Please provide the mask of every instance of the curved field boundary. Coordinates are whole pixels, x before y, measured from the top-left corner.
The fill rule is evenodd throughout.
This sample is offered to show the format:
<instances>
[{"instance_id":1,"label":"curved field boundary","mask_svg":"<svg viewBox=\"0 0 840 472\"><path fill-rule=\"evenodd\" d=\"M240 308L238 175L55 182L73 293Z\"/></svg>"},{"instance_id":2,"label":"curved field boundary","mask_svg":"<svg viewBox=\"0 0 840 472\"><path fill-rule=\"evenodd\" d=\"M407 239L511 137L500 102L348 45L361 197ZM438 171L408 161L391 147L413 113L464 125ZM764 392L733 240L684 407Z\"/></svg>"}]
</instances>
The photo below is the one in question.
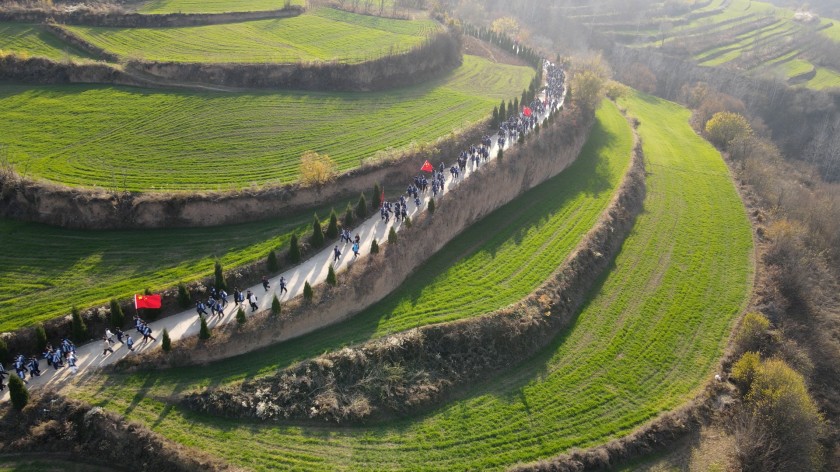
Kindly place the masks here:
<instances>
[{"instance_id":1,"label":"curved field boundary","mask_svg":"<svg viewBox=\"0 0 840 472\"><path fill-rule=\"evenodd\" d=\"M10 151L9 157L30 174L72 184L99 183L101 190L74 188L6 176L0 184L0 212L9 217L79 228L114 228L216 225L276 216L310 205L312 198L336 200L372 188L374 182L389 182L391 176L410 176L418 171L408 156L417 155L443 159L466 139L481 133L480 126L498 100L516 95L526 89L534 71L527 67L496 65L477 57L465 56L463 65L445 77L420 86L372 94L277 93L259 92L233 95L165 92L81 87L0 87L0 100L18 128L0 138ZM344 176L324 189L301 189L297 184L300 154L312 148L330 154ZM57 114L65 118L60 133L45 141L40 118ZM398 148L389 157L366 164L363 159L376 157L378 150ZM159 191L165 188L193 189L196 193ZM98 114L79 116L78 110L100 110ZM147 191L128 195L124 190ZM461 134L452 130L464 125ZM206 170L196 174L196 166Z\"/></svg>"},{"instance_id":2,"label":"curved field boundary","mask_svg":"<svg viewBox=\"0 0 840 472\"><path fill-rule=\"evenodd\" d=\"M689 112L682 107L647 96L636 96L625 101L632 114L643 120L640 129L649 173L644 210L615 260L614 269L604 278L569 330L543 353L508 375L495 376L461 395L450 404L421 417L372 426L339 429L288 424L261 426L179 411L153 399L135 397L138 388L148 389L155 384L157 373L126 383L125 398L100 396L106 389L93 388L84 396L104 402L175 441L189 444L256 471L281 466L312 470L368 470L386 468L409 468L421 470L501 469L520 462L549 457L566 450L598 444L627 433L693 397L708 379L720 356L734 320L745 305L751 281L751 235L747 217L720 155L688 127Z\"/></svg>"},{"instance_id":3,"label":"curved field boundary","mask_svg":"<svg viewBox=\"0 0 840 472\"><path fill-rule=\"evenodd\" d=\"M293 5L287 8L263 11L212 13L179 13L151 14L129 13L119 10L114 11L83 7L68 11L57 9L0 9L0 21L5 21L25 23L42 23L48 21L54 21L62 24L107 27L134 28L149 27L177 27L222 24L255 20L287 18L301 15L305 10L302 6Z\"/></svg>"},{"instance_id":4,"label":"curved field boundary","mask_svg":"<svg viewBox=\"0 0 840 472\"><path fill-rule=\"evenodd\" d=\"M279 421L290 418L324 420L344 423L400 415L415 415L451 395L451 391L527 360L549 344L569 323L580 308L592 286L608 267L641 210L644 193L644 167L640 143L636 143L629 169L610 202L593 227L542 285L516 304L476 317L421 327L308 360L268 377L189 395L182 402L187 408L230 418L248 418ZM483 299L494 298L493 290L474 290L464 276L451 280L438 280L435 285L458 289L463 300L448 304L455 307L478 303L465 299L477 291ZM375 392L388 391L387 381L366 375L369 371L384 370L394 364L406 367L402 387L385 398ZM424 306L441 301L433 286L425 288L414 304ZM601 130L597 124L589 145L582 152L582 159L591 158L592 143L598 141ZM544 272L535 272L529 264L516 267L515 275L527 273L538 279ZM325 405L317 399L330 395L337 399L336 405ZM614 138L621 144L612 149L624 149L627 137L623 132ZM545 259L552 252L566 253L553 248L533 256ZM361 400L368 404L370 409L353 408ZM496 260L510 259L512 254L497 254ZM311 378L313 382L298 382L299 378ZM538 233L548 232L546 228L535 228ZM516 206L524 199L517 199L510 204ZM391 316L401 316L398 309Z\"/></svg>"},{"instance_id":5,"label":"curved field boundary","mask_svg":"<svg viewBox=\"0 0 840 472\"><path fill-rule=\"evenodd\" d=\"M63 43L45 31L42 25L10 23L0 23L0 55L15 54L30 57L43 57L54 60L83 60L91 58L88 54L79 49Z\"/></svg>"},{"instance_id":6,"label":"curved field boundary","mask_svg":"<svg viewBox=\"0 0 840 472\"><path fill-rule=\"evenodd\" d=\"M272 19L220 25L154 28L117 28L62 25L65 35L76 38L97 49L126 60L132 59L158 63L272 64L357 63L370 61L380 57L403 54L422 45L429 38L444 30L443 26L433 19L403 20L386 19L350 13L330 8L317 8L305 14L289 19Z\"/></svg>"}]
</instances>

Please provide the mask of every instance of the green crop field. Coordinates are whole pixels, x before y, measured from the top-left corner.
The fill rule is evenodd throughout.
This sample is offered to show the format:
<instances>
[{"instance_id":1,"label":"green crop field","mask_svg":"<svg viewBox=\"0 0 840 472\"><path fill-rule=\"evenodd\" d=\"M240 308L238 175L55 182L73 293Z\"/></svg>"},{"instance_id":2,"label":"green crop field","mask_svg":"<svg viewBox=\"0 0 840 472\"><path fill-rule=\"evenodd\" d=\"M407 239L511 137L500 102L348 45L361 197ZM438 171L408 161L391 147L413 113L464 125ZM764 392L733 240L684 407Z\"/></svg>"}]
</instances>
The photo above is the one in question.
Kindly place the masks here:
<instances>
[{"instance_id":1,"label":"green crop field","mask_svg":"<svg viewBox=\"0 0 840 472\"><path fill-rule=\"evenodd\" d=\"M383 424L337 427L241 422L191 413L165 402L168 395L201 384L214 385L231 380L218 377L218 370L240 369L233 377L254 376L257 369L247 356L208 366L115 377L80 385L72 394L126 415L175 441L210 452L246 469L371 470L399 468L421 470L497 470L519 462L548 457L573 448L597 444L625 433L691 397L711 375L736 317L745 305L751 280L751 235L746 214L719 154L688 127L689 111L674 104L645 96L635 96L622 103L640 120L649 172L645 209L616 260L612 271L601 280L591 299L569 329L538 357L474 386L432 412ZM283 344L273 347L274 357L295 356ZM599 113L603 127L612 109L609 105Z\"/></svg>"},{"instance_id":2,"label":"green crop field","mask_svg":"<svg viewBox=\"0 0 840 472\"><path fill-rule=\"evenodd\" d=\"M831 23L831 26L821 31L822 34L828 37L837 42L840 42L840 21L832 19L823 19L822 24Z\"/></svg>"},{"instance_id":3,"label":"green crop field","mask_svg":"<svg viewBox=\"0 0 840 472\"><path fill-rule=\"evenodd\" d=\"M0 143L19 173L76 186L95 186L133 190L219 190L267 184L289 183L298 180L300 155L310 149L330 155L340 171L350 170L383 149L407 147L413 143L430 143L462 127L488 117L500 100L519 96L535 75L532 68L492 63L476 56L465 56L463 65L440 79L417 86L375 93L253 92L235 94L169 91L97 86L22 86L0 85L0 122L5 123Z\"/></svg>"},{"instance_id":4,"label":"green crop field","mask_svg":"<svg viewBox=\"0 0 840 472\"><path fill-rule=\"evenodd\" d=\"M64 43L60 40L37 25L12 23L0 23L0 52L33 57L44 57L55 60L74 60L91 58L88 54Z\"/></svg>"},{"instance_id":5,"label":"green crop field","mask_svg":"<svg viewBox=\"0 0 840 472\"><path fill-rule=\"evenodd\" d=\"M421 267L403 284L403 288L346 322L265 350L219 363L211 370L170 371L164 376L156 376L157 381L163 383L191 379L197 385L206 385L208 373L227 382L242 376L244 372L265 374L290 365L294 360L316 355L328 350L422 325L481 315L519 300L529 293L555 270L593 224L606 206L627 166L632 145L632 136L626 121L613 107L602 111L600 124L595 128L587 147L576 163L558 176L530 191L471 227L448 244Z\"/></svg>"},{"instance_id":6,"label":"green crop field","mask_svg":"<svg viewBox=\"0 0 840 472\"><path fill-rule=\"evenodd\" d=\"M284 7L286 1L268 0L150 0L141 4L138 8L138 12L150 14L173 13L215 13L249 11L259 11L276 10ZM302 0L289 0L290 5L305 6L306 2Z\"/></svg>"},{"instance_id":7,"label":"green crop field","mask_svg":"<svg viewBox=\"0 0 840 472\"><path fill-rule=\"evenodd\" d=\"M823 67L817 67L817 72L815 77L804 84L806 87L818 90L822 90L830 88L836 88L840 87L840 73L831 69Z\"/></svg>"},{"instance_id":8,"label":"green crop field","mask_svg":"<svg viewBox=\"0 0 840 472\"><path fill-rule=\"evenodd\" d=\"M12 455L13 456L0 456L0 472L107 472L114 469L111 468L59 459L50 459L46 454L41 457Z\"/></svg>"},{"instance_id":9,"label":"green crop field","mask_svg":"<svg viewBox=\"0 0 840 472\"><path fill-rule=\"evenodd\" d=\"M298 216L223 227L130 231L74 231L36 224L0 219L0 240L3 248L16 248L0 252L0 331L8 331L67 314L71 306L87 307L105 303L112 298L125 298L149 288L156 290L175 286L179 281L188 282L212 275L214 262L218 257L227 269L265 258L272 247L286 249L292 230L302 234L311 227L312 212ZM320 218L328 217L329 208L319 211ZM337 208L343 209L347 202Z\"/></svg>"},{"instance_id":10,"label":"green crop field","mask_svg":"<svg viewBox=\"0 0 840 472\"><path fill-rule=\"evenodd\" d=\"M810 72L815 67L810 62L800 59L794 59L789 61L782 63L777 66L777 69L783 72L787 78L798 76Z\"/></svg>"},{"instance_id":11,"label":"green crop field","mask_svg":"<svg viewBox=\"0 0 840 472\"><path fill-rule=\"evenodd\" d=\"M65 29L91 43L121 57L158 61L193 62L260 63L265 62L286 63L333 61L356 63L390 54L405 52L422 44L428 36L441 28L434 20L397 20L350 13L328 8L321 8L297 17L204 26L153 28L115 28L76 26L66 26Z\"/></svg>"}]
</instances>

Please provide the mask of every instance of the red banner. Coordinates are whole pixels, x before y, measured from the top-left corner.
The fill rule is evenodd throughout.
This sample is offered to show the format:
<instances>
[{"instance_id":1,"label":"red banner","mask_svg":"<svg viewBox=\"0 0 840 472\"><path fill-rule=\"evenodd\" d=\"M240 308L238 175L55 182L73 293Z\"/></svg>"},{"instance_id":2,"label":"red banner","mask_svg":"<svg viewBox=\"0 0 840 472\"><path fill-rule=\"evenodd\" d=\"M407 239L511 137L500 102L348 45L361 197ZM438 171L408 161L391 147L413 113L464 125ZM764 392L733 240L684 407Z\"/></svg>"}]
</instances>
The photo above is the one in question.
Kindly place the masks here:
<instances>
[{"instance_id":1,"label":"red banner","mask_svg":"<svg viewBox=\"0 0 840 472\"><path fill-rule=\"evenodd\" d=\"M421 168L421 171L429 172L433 172L434 168L433 167L427 159Z\"/></svg>"},{"instance_id":2,"label":"red banner","mask_svg":"<svg viewBox=\"0 0 840 472\"><path fill-rule=\"evenodd\" d=\"M527 107L524 107L523 112L524 116L529 117L532 115L532 111L531 108Z\"/></svg>"},{"instance_id":3,"label":"red banner","mask_svg":"<svg viewBox=\"0 0 840 472\"><path fill-rule=\"evenodd\" d=\"M151 295L134 295L135 307L137 309L141 309L146 308L153 309L157 309L161 308L161 295L157 294Z\"/></svg>"}]
</instances>

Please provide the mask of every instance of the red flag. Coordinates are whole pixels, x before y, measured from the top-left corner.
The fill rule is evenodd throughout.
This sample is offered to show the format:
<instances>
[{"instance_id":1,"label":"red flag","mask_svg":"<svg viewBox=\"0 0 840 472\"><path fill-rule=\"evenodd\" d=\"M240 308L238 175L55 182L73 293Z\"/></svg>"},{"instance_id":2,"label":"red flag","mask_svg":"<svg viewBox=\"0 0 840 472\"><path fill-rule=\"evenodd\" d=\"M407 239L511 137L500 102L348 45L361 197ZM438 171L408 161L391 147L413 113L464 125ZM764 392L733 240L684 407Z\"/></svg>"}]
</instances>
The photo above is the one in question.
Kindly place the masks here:
<instances>
[{"instance_id":1,"label":"red flag","mask_svg":"<svg viewBox=\"0 0 840 472\"><path fill-rule=\"evenodd\" d=\"M532 110L528 107L524 107L523 112L524 116L529 117L532 115Z\"/></svg>"},{"instance_id":2,"label":"red flag","mask_svg":"<svg viewBox=\"0 0 840 472\"><path fill-rule=\"evenodd\" d=\"M385 202L384 203L385 197L384 186L383 186L380 199L380 209L383 206Z\"/></svg>"},{"instance_id":3,"label":"red flag","mask_svg":"<svg viewBox=\"0 0 840 472\"><path fill-rule=\"evenodd\" d=\"M161 295L157 294L149 295L136 295L136 293L134 297L135 305L135 309L149 308L150 309L157 309L161 308Z\"/></svg>"},{"instance_id":4,"label":"red flag","mask_svg":"<svg viewBox=\"0 0 840 472\"><path fill-rule=\"evenodd\" d=\"M433 167L427 159L421 168L421 171L429 172L433 172L434 168Z\"/></svg>"}]
</instances>

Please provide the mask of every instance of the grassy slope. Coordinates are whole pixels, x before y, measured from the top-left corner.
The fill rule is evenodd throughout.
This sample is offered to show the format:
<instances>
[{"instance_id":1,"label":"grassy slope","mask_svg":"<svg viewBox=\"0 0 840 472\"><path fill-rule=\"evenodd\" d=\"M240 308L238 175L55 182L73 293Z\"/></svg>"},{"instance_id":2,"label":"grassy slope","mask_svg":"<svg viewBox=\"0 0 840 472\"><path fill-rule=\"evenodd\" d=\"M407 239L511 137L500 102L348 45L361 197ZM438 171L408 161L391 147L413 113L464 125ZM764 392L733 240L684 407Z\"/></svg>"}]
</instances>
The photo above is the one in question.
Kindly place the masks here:
<instances>
[{"instance_id":1,"label":"grassy slope","mask_svg":"<svg viewBox=\"0 0 840 472\"><path fill-rule=\"evenodd\" d=\"M438 24L431 20L404 21L354 14L327 8L323 8L294 18L265 20L205 26L156 28L113 28L78 26L66 26L69 30L95 45L119 56L156 61L197 62L277 62L288 63L326 61L357 62L411 49L420 45L428 35L439 28Z\"/></svg>"},{"instance_id":2,"label":"grassy slope","mask_svg":"<svg viewBox=\"0 0 840 472\"><path fill-rule=\"evenodd\" d=\"M744 304L750 281L751 237L745 213L718 153L693 133L686 123L689 112L674 104L645 97L626 100L625 105L642 120L641 129L650 171L645 209L607 277L567 333L541 355L512 372L496 376L435 411L418 418L401 420L385 425L345 428L253 424L194 415L143 395L154 390L160 372L104 388L89 387L74 393L123 413L180 443L207 450L248 469L263 470L279 467L324 470L405 468L447 470L482 470L502 468L514 463L550 456L570 448L591 445L622 434L692 396L708 376L721 353L731 325ZM200 375L212 375L210 365ZM188 379L173 388L184 388ZM242 362L243 371L252 367Z\"/></svg>"},{"instance_id":3,"label":"grassy slope","mask_svg":"<svg viewBox=\"0 0 840 472\"><path fill-rule=\"evenodd\" d=\"M823 90L823 89L840 87L840 73L831 69L821 67L817 67L817 72L815 77L804 84L806 87L818 90Z\"/></svg>"},{"instance_id":4,"label":"grassy slope","mask_svg":"<svg viewBox=\"0 0 840 472\"><path fill-rule=\"evenodd\" d=\"M218 256L227 269L265 258L271 248L286 248L292 231L302 234L311 227L312 212L297 216L232 226L138 231L73 231L47 226L0 219L0 246L15 249L0 251L0 331L6 331L67 314L71 305L86 307L105 303L111 298L125 298L148 287L154 290L175 286L180 280L186 282L212 275L214 262ZM328 208L319 212L321 219L328 215Z\"/></svg>"},{"instance_id":5,"label":"grassy slope","mask_svg":"<svg viewBox=\"0 0 840 472\"><path fill-rule=\"evenodd\" d=\"M270 0L148 0L138 7L139 12L148 14L157 13L214 13L248 11L261 11L281 9L286 1ZM291 5L305 6L305 0L290 0Z\"/></svg>"},{"instance_id":6,"label":"grassy slope","mask_svg":"<svg viewBox=\"0 0 840 472\"><path fill-rule=\"evenodd\" d=\"M589 143L576 163L560 175L530 191L472 226L444 247L404 282L402 288L346 322L265 350L214 364L214 369L177 369L153 376L159 387L170 389L177 383L183 389L187 381L194 387L219 382L229 382L248 376L264 374L286 367L295 361L346 345L423 325L480 315L515 302L529 293L554 271L593 224L607 204L629 161L632 137L626 122L613 107L601 112L601 124L594 129Z\"/></svg>"},{"instance_id":7,"label":"grassy slope","mask_svg":"<svg viewBox=\"0 0 840 472\"><path fill-rule=\"evenodd\" d=\"M520 95L535 74L531 68L492 63L474 56L464 56L464 65L440 79L417 86L376 93L256 92L237 94L143 90L115 87L75 86L49 86L31 87L0 85L0 122L5 123L0 145L6 144L9 157L23 174L74 185L112 187L116 185L132 190L165 189L211 190L246 187L253 184L288 183L298 179L300 155L309 149L330 155L341 172L353 168L380 150L432 142L465 125L486 118L498 101Z\"/></svg>"},{"instance_id":8,"label":"grassy slope","mask_svg":"<svg viewBox=\"0 0 840 472\"><path fill-rule=\"evenodd\" d=\"M89 55L64 43L51 34L43 30L40 26L28 24L6 23L0 23L0 51L27 55L31 57L44 57L55 60L75 59L89 59Z\"/></svg>"}]
</instances>

